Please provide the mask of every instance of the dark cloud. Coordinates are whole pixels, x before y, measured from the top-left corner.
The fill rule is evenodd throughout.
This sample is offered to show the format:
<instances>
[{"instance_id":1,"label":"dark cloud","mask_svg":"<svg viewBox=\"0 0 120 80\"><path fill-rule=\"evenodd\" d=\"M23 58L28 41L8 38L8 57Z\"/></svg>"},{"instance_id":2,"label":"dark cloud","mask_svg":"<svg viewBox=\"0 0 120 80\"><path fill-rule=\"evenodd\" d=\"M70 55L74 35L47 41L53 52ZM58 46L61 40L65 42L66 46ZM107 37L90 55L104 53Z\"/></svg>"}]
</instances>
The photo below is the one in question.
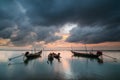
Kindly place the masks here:
<instances>
[{"instance_id":1,"label":"dark cloud","mask_svg":"<svg viewBox=\"0 0 120 80\"><path fill-rule=\"evenodd\" d=\"M51 27L44 25L40 24L38 25L34 25L32 21L31 23L32 18L34 15L32 17L28 17L30 16L26 13L26 8L24 8L24 6L18 1L20 0L10 0L12 1L6 0L1 0L0 11L1 12L0 15L1 19L0 17L0 37L6 39L10 39L13 44L18 46L29 45L37 41L39 42L40 41L45 41L45 43L47 43L55 41L62 38L63 37L57 36L54 34L59 31L59 28L57 28L54 26L49 26ZM37 22L39 21L34 21Z\"/></svg>"},{"instance_id":2,"label":"dark cloud","mask_svg":"<svg viewBox=\"0 0 120 80\"><path fill-rule=\"evenodd\" d=\"M55 33L58 32L62 25L67 23L71 23L78 24L78 27L77 27L72 30L71 29L70 36L66 41L73 42L77 42L96 43L104 42L109 41L120 41L119 37L120 31L120 27L119 29L120 23L120 1L118 0L0 0L0 38L6 38L10 39L13 44L18 45L25 45L33 43L35 41L45 41L46 43L55 41L62 38L60 36L56 36ZM110 37L113 36L115 37Z\"/></svg>"},{"instance_id":3,"label":"dark cloud","mask_svg":"<svg viewBox=\"0 0 120 80\"><path fill-rule=\"evenodd\" d=\"M57 36L56 37L55 33L57 29L54 27L38 27L40 26L30 29L32 30L27 29L23 30L24 29L17 29L17 31L14 31L13 37L11 37L11 39L12 43L18 46L27 45L29 45L35 42L44 41L46 42L44 43L48 43L53 42L62 38L63 37ZM15 37L14 35L15 33Z\"/></svg>"},{"instance_id":4,"label":"dark cloud","mask_svg":"<svg viewBox=\"0 0 120 80\"><path fill-rule=\"evenodd\" d=\"M90 44L92 43L96 43L109 42L107 41L112 42L116 42L114 41L119 42L120 40L120 34L119 36L120 31L120 27L119 26L115 26L117 27L109 28L109 29L104 27L100 28L102 27L95 27L97 28L93 27L77 27L70 31L72 32L69 34L71 34L69 38L68 37L66 41L71 42L73 42L80 43L78 42Z\"/></svg>"},{"instance_id":5,"label":"dark cloud","mask_svg":"<svg viewBox=\"0 0 120 80\"><path fill-rule=\"evenodd\" d=\"M27 9L27 13L30 18L31 18L30 21L35 25L40 25L38 24L45 25L58 25L63 24L67 22L75 22L85 25L89 25L97 23L101 23L102 24L106 22L111 17L113 18L119 16L120 11L120 7L119 5L120 1L108 0L50 0L52 1L48 0L21 0L21 2L26 9Z\"/></svg>"}]
</instances>

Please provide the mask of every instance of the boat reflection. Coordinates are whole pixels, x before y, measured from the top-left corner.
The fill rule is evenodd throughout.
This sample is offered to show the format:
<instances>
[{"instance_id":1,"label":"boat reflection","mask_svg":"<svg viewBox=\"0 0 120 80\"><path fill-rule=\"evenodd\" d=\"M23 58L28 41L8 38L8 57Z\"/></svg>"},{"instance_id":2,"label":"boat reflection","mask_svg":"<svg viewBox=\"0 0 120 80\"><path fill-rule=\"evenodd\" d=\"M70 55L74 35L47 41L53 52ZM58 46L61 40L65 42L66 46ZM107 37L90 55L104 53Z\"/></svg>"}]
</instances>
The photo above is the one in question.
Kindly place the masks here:
<instances>
[{"instance_id":1,"label":"boat reflection","mask_svg":"<svg viewBox=\"0 0 120 80\"><path fill-rule=\"evenodd\" d=\"M103 61L103 57L102 56L99 58L100 57L96 58L86 57L74 55L72 55L72 57L76 57L80 58L78 57L85 58L86 58L90 60L91 61L96 60L99 64L103 64L104 62Z\"/></svg>"},{"instance_id":2,"label":"boat reflection","mask_svg":"<svg viewBox=\"0 0 120 80\"><path fill-rule=\"evenodd\" d=\"M60 57L61 59L60 54L61 53L55 54L57 53L51 53L48 55L48 59L47 63L52 65L53 63L54 58L58 60L58 62L61 62Z\"/></svg>"},{"instance_id":3,"label":"boat reflection","mask_svg":"<svg viewBox=\"0 0 120 80\"><path fill-rule=\"evenodd\" d=\"M9 62L8 65L14 65L23 64L28 65L30 62L31 61L35 60L39 58L41 58L41 56L37 57L31 58L25 58L24 60L24 57L22 62Z\"/></svg>"},{"instance_id":4,"label":"boat reflection","mask_svg":"<svg viewBox=\"0 0 120 80\"><path fill-rule=\"evenodd\" d=\"M24 63L25 65L29 64L30 61L35 60L39 58L41 58L41 56L37 56L39 57L33 57L24 59Z\"/></svg>"},{"instance_id":5,"label":"boat reflection","mask_svg":"<svg viewBox=\"0 0 120 80\"><path fill-rule=\"evenodd\" d=\"M23 64L28 65L30 61L32 61L42 57L41 54L40 56L27 58L25 56L23 57L23 61L21 62L9 62L8 65L12 65Z\"/></svg>"},{"instance_id":6,"label":"boat reflection","mask_svg":"<svg viewBox=\"0 0 120 80\"><path fill-rule=\"evenodd\" d=\"M53 54L51 52L48 56L48 59L47 63L52 65L54 58Z\"/></svg>"}]
</instances>

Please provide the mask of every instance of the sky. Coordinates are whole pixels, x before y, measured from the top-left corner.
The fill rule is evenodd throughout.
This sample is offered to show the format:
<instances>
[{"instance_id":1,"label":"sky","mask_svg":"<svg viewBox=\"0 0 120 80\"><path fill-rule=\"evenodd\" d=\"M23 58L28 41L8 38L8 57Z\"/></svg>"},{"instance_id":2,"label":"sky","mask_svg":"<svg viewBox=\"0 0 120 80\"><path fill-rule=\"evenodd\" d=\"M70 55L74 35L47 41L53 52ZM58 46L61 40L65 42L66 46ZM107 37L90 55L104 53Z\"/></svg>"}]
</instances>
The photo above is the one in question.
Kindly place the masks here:
<instances>
[{"instance_id":1,"label":"sky","mask_svg":"<svg viewBox=\"0 0 120 80\"><path fill-rule=\"evenodd\" d=\"M90 47L95 47L102 48L104 47L120 49L120 1L118 0L0 0L0 45L3 46L35 46L56 47L71 47L71 46L75 47L79 47L85 44Z\"/></svg>"}]
</instances>

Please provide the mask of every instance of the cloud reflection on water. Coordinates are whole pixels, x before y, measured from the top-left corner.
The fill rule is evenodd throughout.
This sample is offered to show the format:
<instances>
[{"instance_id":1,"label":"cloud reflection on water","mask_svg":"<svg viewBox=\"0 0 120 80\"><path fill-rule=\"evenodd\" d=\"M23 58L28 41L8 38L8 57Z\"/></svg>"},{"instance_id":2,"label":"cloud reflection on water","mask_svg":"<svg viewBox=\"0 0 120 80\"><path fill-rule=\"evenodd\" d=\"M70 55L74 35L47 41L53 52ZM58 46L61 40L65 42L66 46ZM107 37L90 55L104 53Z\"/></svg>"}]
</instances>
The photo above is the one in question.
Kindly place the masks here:
<instances>
[{"instance_id":1,"label":"cloud reflection on water","mask_svg":"<svg viewBox=\"0 0 120 80\"><path fill-rule=\"evenodd\" d=\"M96 60L92 60L84 58L79 57L81 58L72 57L72 53L69 51L43 51L42 55L41 55L42 57L29 61L29 63L27 65L23 63L21 63L23 60L23 58L22 57L9 62L15 63L12 65L7 65L9 61L8 62L8 58L13 57L19 55L26 51L0 51L0 71L2 71L2 78L0 75L0 79L3 78L4 80L7 79L12 79L12 78L16 79L18 78L23 80L26 79L60 79L64 80L69 79L83 79L103 80L100 77L102 76L106 78L107 79L111 79L108 76L112 74L111 72L113 72L115 75L111 76L111 77L115 78L116 76L119 80L119 76L117 76L117 74L120 74L119 68L120 64L119 65L120 61L119 59L118 62L113 62L113 60L109 58L104 57L104 64L100 65L99 64ZM60 62L56 59L53 60L53 65L47 64L47 59L48 55L50 52L54 52L56 53L60 52L61 54ZM104 54L105 54L116 57L116 58L120 59L119 52L104 52ZM112 68L116 68L115 70ZM15 64L16 62L17 64ZM19 62L20 64L18 64ZM5 77L6 76L8 77Z\"/></svg>"}]
</instances>

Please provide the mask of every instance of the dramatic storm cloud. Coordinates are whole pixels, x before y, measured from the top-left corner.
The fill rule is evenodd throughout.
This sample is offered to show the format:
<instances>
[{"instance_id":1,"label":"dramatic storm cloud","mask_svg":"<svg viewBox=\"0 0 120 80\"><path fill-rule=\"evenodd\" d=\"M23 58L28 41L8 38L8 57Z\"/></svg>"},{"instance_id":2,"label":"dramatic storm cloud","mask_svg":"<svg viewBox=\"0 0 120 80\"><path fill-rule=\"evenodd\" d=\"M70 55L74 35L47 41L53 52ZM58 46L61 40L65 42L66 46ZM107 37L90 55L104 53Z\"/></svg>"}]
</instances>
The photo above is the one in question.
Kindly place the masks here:
<instances>
[{"instance_id":1,"label":"dramatic storm cloud","mask_svg":"<svg viewBox=\"0 0 120 80\"><path fill-rule=\"evenodd\" d=\"M76 42L80 43L78 42L85 43L89 43L87 44L95 43L108 42L106 41L112 42L116 42L114 41L119 42L120 40L120 34L119 36L120 32L120 27L116 27L110 28L109 29L105 27L100 28L102 27L78 27L74 28L72 31L71 29L71 34L69 38L68 37L67 41L72 42Z\"/></svg>"},{"instance_id":2,"label":"dramatic storm cloud","mask_svg":"<svg viewBox=\"0 0 120 80\"><path fill-rule=\"evenodd\" d=\"M36 17L35 14L33 16L29 17L28 13L27 15L27 10L29 13L29 10L23 6L19 1L20 0L1 0L0 5L1 3L0 8L0 18L1 16L0 21L0 38L6 39L10 39L12 43L13 44L18 46L27 45L31 44L37 41L37 42L42 41L44 41L46 43L52 42L62 38L61 37L54 34L57 32L59 32L59 28L55 28L57 27L53 25L45 26L47 25L42 25L41 23L38 25L34 25L33 22L42 22L38 20L39 21L34 20L31 23L32 17ZM34 3L33 6L31 5L33 8L35 5ZM40 16L42 15L38 15L38 17ZM30 10L31 12L32 10L32 9Z\"/></svg>"},{"instance_id":3,"label":"dramatic storm cloud","mask_svg":"<svg viewBox=\"0 0 120 80\"><path fill-rule=\"evenodd\" d=\"M71 42L75 42L94 43L98 43L110 41L114 42L115 41L120 41L120 4L119 6L120 2L119 0L0 0L0 38L6 39L10 39L12 44L17 45L26 45L31 44L34 42L45 41L45 43L53 42L57 40L61 39L61 37L54 34L60 31L59 30L64 24L71 23L77 24L78 26L74 28L70 31L70 35L67 39L66 41Z\"/></svg>"}]
</instances>

